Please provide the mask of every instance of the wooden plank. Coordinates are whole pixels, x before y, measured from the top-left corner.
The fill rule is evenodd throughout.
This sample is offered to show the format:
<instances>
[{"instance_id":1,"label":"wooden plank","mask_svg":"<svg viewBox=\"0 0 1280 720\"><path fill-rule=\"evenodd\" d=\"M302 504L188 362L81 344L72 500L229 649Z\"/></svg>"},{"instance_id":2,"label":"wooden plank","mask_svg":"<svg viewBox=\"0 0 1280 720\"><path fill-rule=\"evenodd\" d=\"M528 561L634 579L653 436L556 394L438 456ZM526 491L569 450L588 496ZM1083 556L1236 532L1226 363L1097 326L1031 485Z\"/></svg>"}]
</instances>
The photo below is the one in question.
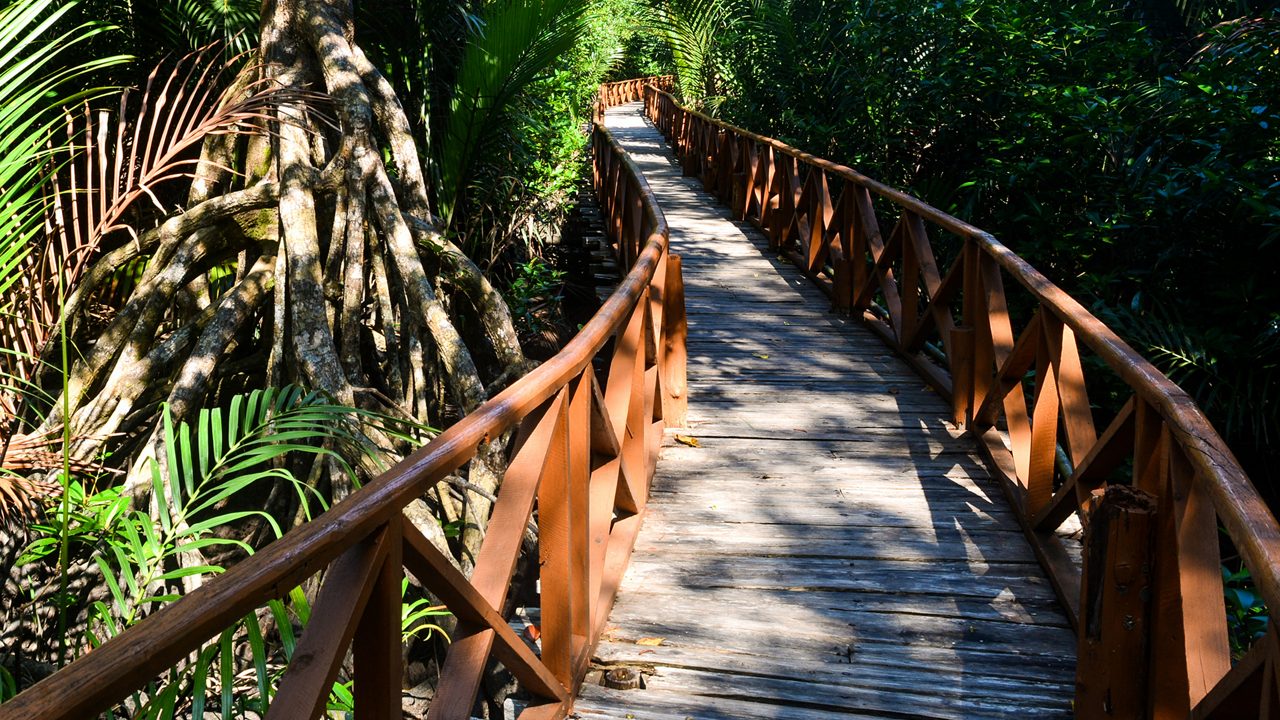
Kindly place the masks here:
<instances>
[{"instance_id":1,"label":"wooden plank","mask_svg":"<svg viewBox=\"0 0 1280 720\"><path fill-rule=\"evenodd\" d=\"M691 612L670 615L664 620L675 625L688 627L707 610L732 612L736 617L750 617L754 608L756 621L768 622L776 611L784 616L807 616L807 622L795 624L795 631L819 643L825 636L808 628L809 623L828 621L840 624L846 633L882 628L887 650L902 642L902 628L909 628L921 634L943 631L952 632L952 627L970 620L1008 623L1013 626L1030 625L1070 630L1053 603L1041 604L1019 599L1010 590L991 598L976 599L930 595L892 595L880 592L815 591L803 594L780 590L698 587L678 591L641 585L628 580L624 588L628 602L619 606L618 617L642 612L646 605L682 604ZM1074 667L1074 654L1070 647L1056 645L1041 655L1070 672ZM772 644L751 644L753 637L740 633L742 651L769 656L777 651ZM1005 655L1016 656L1004 648L974 641L970 650L990 653L987 663ZM619 642L638 634L631 629L612 622L605 635ZM652 557L642 538L636 549L636 558ZM849 625L851 618L862 618L866 624ZM1062 635L1046 634L1040 637L1050 640ZM952 647L938 647L939 652L951 652ZM903 653L918 652L914 648Z\"/></svg>"},{"instance_id":2,"label":"wooden plank","mask_svg":"<svg viewBox=\"0 0 1280 720\"><path fill-rule=\"evenodd\" d=\"M1016 597L1044 602L1054 599L1053 591L1048 582L1036 569L1023 564L988 562L978 563L939 561L888 563L871 563L854 560L811 558L787 558L784 564L772 558L737 557L731 562L708 562L704 559L672 556L669 560L651 564L635 559L628 574L655 587L678 587L685 585L786 590L801 592L811 589L930 594L974 598L992 598L1014 586Z\"/></svg>"},{"instance_id":3,"label":"wooden plank","mask_svg":"<svg viewBox=\"0 0 1280 720\"><path fill-rule=\"evenodd\" d=\"M770 657L791 658L803 664L823 658L833 662L849 647L900 658L926 646L945 654L960 649L1023 657L1044 656L1055 665L1070 666L1074 638L1070 627L1030 621L1031 610L1049 618L1053 606L998 594L982 598L903 593L889 598L880 593L828 590L800 594L779 589L764 591L748 588L709 587L683 593L676 587L649 587L640 595L652 602L672 602L688 611L672 616L657 616L628 601L615 609L606 637L617 643L636 642L650 636L685 648L728 649ZM1072 682L1069 672L1060 681ZM636 588L629 580L625 592Z\"/></svg>"},{"instance_id":4,"label":"wooden plank","mask_svg":"<svg viewBox=\"0 0 1280 720\"><path fill-rule=\"evenodd\" d=\"M981 507L1003 501L988 483L977 484L970 469L949 463L908 465L890 468L878 466L869 457L865 463L834 463L805 472L786 466L778 473L743 473L736 468L721 470L703 468L702 472L681 473L681 487L660 486L654 490L654 502L680 502L683 497L714 499L764 488L780 497L793 497L802 502L857 503L859 497L886 495L938 502L938 511L946 512L963 503L970 503Z\"/></svg>"},{"instance_id":5,"label":"wooden plank","mask_svg":"<svg viewBox=\"0 0 1280 720\"><path fill-rule=\"evenodd\" d=\"M830 710L788 706L784 704L755 702L739 695L734 697L693 695L680 691L647 688L643 692L611 690L598 686L585 687L581 701L576 708L577 715L584 720L688 720L692 717L698 720L830 720L833 716ZM838 717L848 720L883 720L883 715L842 712Z\"/></svg>"},{"instance_id":6,"label":"wooden plank","mask_svg":"<svg viewBox=\"0 0 1280 720\"><path fill-rule=\"evenodd\" d=\"M604 644L599 656L601 666L620 665L653 666L660 676L664 668L698 669L714 668L729 682L746 680L750 677L766 677L806 682L817 686L870 687L886 692L921 691L937 696L952 697L963 695L1036 703L1046 695L1062 694L1073 681L1066 667L1051 680L1014 675L1008 676L994 674L971 678L964 673L965 662L984 662L982 651L954 653L949 664L942 663L940 657L926 668L913 661L917 648L905 647L894 653L889 642L878 648L861 645L837 652L831 645L817 649L810 661L800 663L763 654L718 650L714 648L682 646L675 640L654 648L623 642ZM1009 672L1017 673L1018 664L1029 662L1028 656L1005 656Z\"/></svg>"},{"instance_id":7,"label":"wooden plank","mask_svg":"<svg viewBox=\"0 0 1280 720\"><path fill-rule=\"evenodd\" d=\"M928 684L918 684L915 689L886 692L874 687L825 685L783 678L751 676L744 678L727 677L723 674L700 669L664 668L648 679L648 688L658 690L666 689L683 692L696 696L717 696L725 694L726 687L733 687L732 696L754 698L773 704L784 703L825 710L830 713L857 712L875 713L898 712L906 706L919 716L938 718L984 718L1003 719L1012 716L1023 718L1071 718L1070 702L1062 701L1054 703L1047 696L1034 704L1021 700L965 696L961 694L949 697L931 694Z\"/></svg>"}]
</instances>

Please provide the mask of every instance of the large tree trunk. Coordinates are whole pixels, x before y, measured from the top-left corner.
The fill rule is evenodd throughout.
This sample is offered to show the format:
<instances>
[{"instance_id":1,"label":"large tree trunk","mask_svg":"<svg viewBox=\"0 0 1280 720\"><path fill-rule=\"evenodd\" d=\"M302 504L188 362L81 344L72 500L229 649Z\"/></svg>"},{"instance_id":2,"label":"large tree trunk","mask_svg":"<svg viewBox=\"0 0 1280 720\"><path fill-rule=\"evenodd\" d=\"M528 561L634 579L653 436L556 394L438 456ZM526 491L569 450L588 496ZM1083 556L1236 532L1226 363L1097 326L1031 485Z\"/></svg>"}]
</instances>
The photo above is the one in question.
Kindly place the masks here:
<instances>
[{"instance_id":1,"label":"large tree trunk","mask_svg":"<svg viewBox=\"0 0 1280 720\"><path fill-rule=\"evenodd\" d=\"M145 273L104 328L93 334L76 324L72 335L87 350L71 371L68 388L36 432L56 432L67 421L75 434L74 456L81 461L101 457L104 451L135 458L128 483L136 502L147 501L151 486L145 460L160 452L157 401L167 401L176 422L229 393L266 385L299 384L329 393L340 402L441 426L471 411L489 397L492 387L511 381L528 369L505 303L476 265L440 233L430 208L428 189L409 123L390 84L355 43L350 0L266 0L263 9L260 57L237 80L247 90L268 83L287 90L263 132L215 135L206 141L183 214L101 256L68 301L69 312L78 312L123 263L146 257ZM478 548L503 464L499 442L473 462L466 480L443 484L428 498L438 518L462 525L460 562L466 569ZM210 292L210 269L234 265L234 277L221 293ZM368 440L393 456L406 450L371 431ZM443 545L444 536L436 522L423 522L425 531ZM380 467L361 452L361 471L371 477ZM343 478L330 477L334 497L347 493ZM470 327L471 348L458 327Z\"/></svg>"}]
</instances>

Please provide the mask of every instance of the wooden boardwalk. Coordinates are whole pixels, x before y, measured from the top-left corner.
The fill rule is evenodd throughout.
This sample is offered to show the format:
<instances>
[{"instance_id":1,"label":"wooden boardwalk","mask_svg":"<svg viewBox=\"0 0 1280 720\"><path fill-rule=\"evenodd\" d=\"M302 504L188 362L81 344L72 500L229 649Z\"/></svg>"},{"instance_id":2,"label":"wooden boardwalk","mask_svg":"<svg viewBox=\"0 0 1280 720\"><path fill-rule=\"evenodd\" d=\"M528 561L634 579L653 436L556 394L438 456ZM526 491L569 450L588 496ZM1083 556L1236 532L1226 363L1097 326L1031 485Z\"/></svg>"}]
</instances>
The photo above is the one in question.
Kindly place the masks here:
<instances>
[{"instance_id":1,"label":"wooden boardwalk","mask_svg":"<svg viewBox=\"0 0 1280 720\"><path fill-rule=\"evenodd\" d=\"M827 312L828 302L793 266L768 254L766 240L747 225L736 223L692 178L684 178L659 134L644 120L638 103L609 110L606 122L645 173L671 225L672 249L683 256L689 323L689 426L698 447L679 444L670 431L643 531L597 655L600 664L640 666L646 686L632 691L586 685L575 710L580 718L882 718L1071 717L1076 641L998 488L965 440L944 423L950 409L868 331Z\"/></svg>"}]
</instances>

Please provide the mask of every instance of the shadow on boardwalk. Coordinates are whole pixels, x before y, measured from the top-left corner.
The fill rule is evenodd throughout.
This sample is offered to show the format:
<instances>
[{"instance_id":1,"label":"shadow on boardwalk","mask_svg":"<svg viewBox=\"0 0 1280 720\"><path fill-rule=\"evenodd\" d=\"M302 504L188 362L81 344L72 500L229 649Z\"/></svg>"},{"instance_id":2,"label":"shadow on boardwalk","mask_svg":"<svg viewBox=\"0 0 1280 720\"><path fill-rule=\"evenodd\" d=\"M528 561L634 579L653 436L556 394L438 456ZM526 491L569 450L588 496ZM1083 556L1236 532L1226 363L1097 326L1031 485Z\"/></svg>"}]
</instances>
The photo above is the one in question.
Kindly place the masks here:
<instances>
[{"instance_id":1,"label":"shadow on boardwalk","mask_svg":"<svg viewBox=\"0 0 1280 720\"><path fill-rule=\"evenodd\" d=\"M690 428L678 432L697 438L698 448L668 441L655 483L648 517L598 656L601 664L641 665L647 687L623 692L588 685L576 710L582 718L1070 717L1075 641L1014 518L966 440L952 435L945 404L866 330L827 312L828 302L796 269L769 255L763 237L737 223L676 166L660 137L631 105L609 111L608 123L646 174L671 224L673 250L684 257L689 323Z\"/></svg>"}]
</instances>

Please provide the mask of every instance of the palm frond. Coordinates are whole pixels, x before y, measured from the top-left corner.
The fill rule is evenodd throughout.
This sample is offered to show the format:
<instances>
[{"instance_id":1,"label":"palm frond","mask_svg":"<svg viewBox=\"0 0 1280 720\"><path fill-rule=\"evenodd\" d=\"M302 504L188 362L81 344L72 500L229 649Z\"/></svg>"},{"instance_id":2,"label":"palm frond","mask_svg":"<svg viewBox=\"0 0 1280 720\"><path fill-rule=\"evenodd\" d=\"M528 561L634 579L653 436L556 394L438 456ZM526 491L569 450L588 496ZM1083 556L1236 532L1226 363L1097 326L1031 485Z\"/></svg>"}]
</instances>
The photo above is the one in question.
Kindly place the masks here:
<instances>
[{"instance_id":1,"label":"palm frond","mask_svg":"<svg viewBox=\"0 0 1280 720\"><path fill-rule=\"evenodd\" d=\"M58 164L57 172L51 172L41 207L45 212L45 239L30 252L14 261L15 276L6 286L0 282L0 339L20 353L0 359L0 371L21 378L31 378L49 341L54 337L61 313L74 314L75 304L63 308L63 299L74 297L76 287L107 235L121 230L136 238L139 232L124 219L145 198L163 215L173 209L162 206L157 191L167 183L191 177L198 160L194 151L209 135L232 132L256 132L264 126L269 108L287 93L262 81L246 87L227 82L217 44L192 53L176 62L157 65L149 76L135 112L130 112L133 92L121 92L115 114L86 104L64 113L66 161ZM0 274L3 278L4 251L0 249Z\"/></svg>"},{"instance_id":2,"label":"palm frond","mask_svg":"<svg viewBox=\"0 0 1280 720\"><path fill-rule=\"evenodd\" d=\"M167 45L195 51L215 39L229 56L238 56L246 53L257 45L261 3L256 0L172 0L159 4L160 13L159 22L160 29L165 33Z\"/></svg>"},{"instance_id":3,"label":"palm frond","mask_svg":"<svg viewBox=\"0 0 1280 720\"><path fill-rule=\"evenodd\" d=\"M653 0L652 6L656 25L671 49L676 67L677 80L681 94L691 102L700 102L709 97L714 105L714 55L718 39L733 20L739 16L748 17L746 12L741 13L733 0Z\"/></svg>"},{"instance_id":4,"label":"palm frond","mask_svg":"<svg viewBox=\"0 0 1280 720\"><path fill-rule=\"evenodd\" d=\"M460 67L447 122L445 141L439 145L438 163L441 177L440 206L442 216L447 220L451 217L484 144L494 136L505 113L522 89L571 49L587 28L590 4L585 0L499 0L485 8L482 27L472 28Z\"/></svg>"},{"instance_id":5,"label":"palm frond","mask_svg":"<svg viewBox=\"0 0 1280 720\"><path fill-rule=\"evenodd\" d=\"M201 409L194 424L175 423L167 407L163 408L164 456L150 461L147 468L153 500L151 513L138 510L126 516L116 534L124 540L95 559L108 580L112 604L98 610L109 611L114 621L98 620L109 638L112 626L123 628L134 623L153 606L167 603L177 596L167 588L186 579L222 572L220 567L202 563L178 562L179 556L200 557L202 551L216 547L253 552L244 542L219 535L217 530L251 518L263 520L278 536L283 532L273 517L263 511L226 509L225 502L259 482L283 482L294 486L304 508L324 500L310 487L293 476L276 461L296 451L328 459L354 476L344 458L330 446L338 443L347 448L359 442L357 419L382 425L394 422L382 416L335 403L325 395L292 386L281 389L268 388L233 397L228 408Z\"/></svg>"},{"instance_id":6,"label":"palm frond","mask_svg":"<svg viewBox=\"0 0 1280 720\"><path fill-rule=\"evenodd\" d=\"M1215 328L1200 328L1185 320L1172 306L1157 305L1142 312L1128 308L1104 310L1100 313L1106 322L1113 325L1161 370L1191 395L1229 442L1242 439L1264 448L1280 431L1280 329L1274 324L1251 338L1233 338Z\"/></svg>"},{"instance_id":7,"label":"palm frond","mask_svg":"<svg viewBox=\"0 0 1280 720\"><path fill-rule=\"evenodd\" d=\"M118 55L77 62L66 62L72 51L109 28L88 22L65 30L67 16L76 5L70 2L52 4L42 0L16 0L0 8L0 346L0 369L12 369L21 363L30 368L36 361L29 340L35 324L20 299L32 293L25 270L33 265L32 252L39 242L45 205L41 193L51 168L61 159L66 148L49 144L50 133L58 121L58 104L68 98L66 89L92 72L127 61L127 56ZM15 515L31 516L37 499L50 490L45 483L9 475L0 477L0 521ZM5 468L24 469L44 465L48 458L30 453L39 451L22 441L15 443L5 439ZM0 390L0 411L13 409L12 393Z\"/></svg>"}]
</instances>

